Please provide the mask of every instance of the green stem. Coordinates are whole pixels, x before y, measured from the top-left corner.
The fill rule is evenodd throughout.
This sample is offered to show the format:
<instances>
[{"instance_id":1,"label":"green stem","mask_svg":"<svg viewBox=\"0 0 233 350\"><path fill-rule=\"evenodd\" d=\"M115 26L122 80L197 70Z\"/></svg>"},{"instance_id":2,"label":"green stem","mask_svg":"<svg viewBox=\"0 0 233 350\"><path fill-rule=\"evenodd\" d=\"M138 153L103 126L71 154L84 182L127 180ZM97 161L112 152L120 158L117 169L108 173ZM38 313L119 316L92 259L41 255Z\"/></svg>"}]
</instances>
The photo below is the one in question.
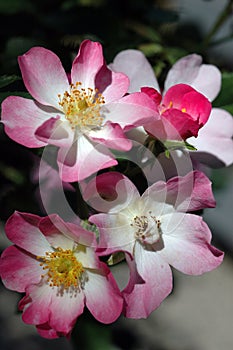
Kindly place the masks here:
<instances>
[{"instance_id":1,"label":"green stem","mask_svg":"<svg viewBox=\"0 0 233 350\"><path fill-rule=\"evenodd\" d=\"M231 34L232 35L225 36L219 39L215 40L212 42L210 44L211 47L224 43L225 43L232 40L233 39L233 35Z\"/></svg>"},{"instance_id":2,"label":"green stem","mask_svg":"<svg viewBox=\"0 0 233 350\"><path fill-rule=\"evenodd\" d=\"M232 12L233 0L229 0L229 1L226 6L217 18L213 26L209 32L204 39L201 46L201 51L204 51L209 45L213 37L217 32L219 29L223 24L228 17Z\"/></svg>"}]
</instances>

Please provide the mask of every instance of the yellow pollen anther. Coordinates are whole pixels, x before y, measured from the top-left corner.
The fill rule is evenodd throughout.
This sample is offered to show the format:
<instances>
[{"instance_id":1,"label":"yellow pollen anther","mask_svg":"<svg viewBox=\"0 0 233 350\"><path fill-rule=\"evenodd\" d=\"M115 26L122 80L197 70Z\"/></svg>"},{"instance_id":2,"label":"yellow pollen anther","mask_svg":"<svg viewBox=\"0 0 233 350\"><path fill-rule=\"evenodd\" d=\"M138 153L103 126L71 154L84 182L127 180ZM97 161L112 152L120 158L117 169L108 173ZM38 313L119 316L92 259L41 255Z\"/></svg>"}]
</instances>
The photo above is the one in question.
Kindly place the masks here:
<instances>
[{"instance_id":1,"label":"yellow pollen anther","mask_svg":"<svg viewBox=\"0 0 233 350\"><path fill-rule=\"evenodd\" d=\"M79 288L79 285L82 279L82 276L85 270L80 262L76 258L73 251L69 249L64 250L59 247L56 251L52 252L46 252L44 256L38 256L37 259L41 261L39 266L43 266L43 270L49 270L41 276L42 278L47 277L48 282L51 287L61 287L65 289L69 289L69 287Z\"/></svg>"},{"instance_id":2,"label":"yellow pollen anther","mask_svg":"<svg viewBox=\"0 0 233 350\"><path fill-rule=\"evenodd\" d=\"M182 108L181 111L184 113L186 113L186 108Z\"/></svg>"},{"instance_id":3,"label":"yellow pollen anther","mask_svg":"<svg viewBox=\"0 0 233 350\"><path fill-rule=\"evenodd\" d=\"M169 106L165 106L163 103L159 108L160 112L160 114L162 114L168 110L169 109L173 107L173 103L171 100L168 105Z\"/></svg>"},{"instance_id":4,"label":"yellow pollen anther","mask_svg":"<svg viewBox=\"0 0 233 350\"><path fill-rule=\"evenodd\" d=\"M174 102L170 101L168 107L168 108L172 108L173 107L173 103Z\"/></svg>"},{"instance_id":5,"label":"yellow pollen anther","mask_svg":"<svg viewBox=\"0 0 233 350\"><path fill-rule=\"evenodd\" d=\"M70 84L70 91L65 91L62 98L60 94L58 96L59 100L59 104L62 108L66 118L69 122L72 128L78 127L83 128L90 128L90 129L101 126L103 122L103 116L101 116L101 108L105 102L104 98L100 92L98 92L98 89L86 88L81 88L82 82L78 82L75 84Z\"/></svg>"}]
</instances>

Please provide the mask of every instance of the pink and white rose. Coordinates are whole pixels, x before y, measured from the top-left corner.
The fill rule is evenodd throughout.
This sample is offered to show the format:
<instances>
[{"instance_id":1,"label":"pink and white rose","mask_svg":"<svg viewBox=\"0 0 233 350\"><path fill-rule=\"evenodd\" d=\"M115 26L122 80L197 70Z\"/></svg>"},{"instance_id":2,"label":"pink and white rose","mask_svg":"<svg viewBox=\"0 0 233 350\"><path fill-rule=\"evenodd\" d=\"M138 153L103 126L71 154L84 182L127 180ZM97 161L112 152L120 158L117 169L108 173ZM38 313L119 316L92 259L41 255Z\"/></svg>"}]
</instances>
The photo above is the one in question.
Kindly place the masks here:
<instances>
[{"instance_id":1,"label":"pink and white rose","mask_svg":"<svg viewBox=\"0 0 233 350\"><path fill-rule=\"evenodd\" d=\"M77 225L63 221L58 215L52 215L42 218L36 215L16 212L8 220L5 227L6 235L14 244L3 251L0 261L0 275L6 288L25 294L19 304L19 309L23 311L22 319L25 323L35 325L40 335L47 338L56 338L60 336L69 336L78 317L83 313L85 305L95 318L100 322L107 324L115 321L121 313L123 304L121 295L117 285L108 267L100 261L96 252L96 241L94 233L88 231Z\"/></svg>"},{"instance_id":2,"label":"pink and white rose","mask_svg":"<svg viewBox=\"0 0 233 350\"><path fill-rule=\"evenodd\" d=\"M122 151L128 151L132 146L130 141L126 136L124 132L144 124L157 116L152 101L145 93L136 92L128 95L129 79L125 74L114 72L107 67L103 55L101 43L86 40L81 43L79 51L73 62L70 77L69 78L56 54L46 48L34 47L18 59L24 83L33 99L29 99L17 96L9 96L3 101L1 120L4 125L6 134L15 141L27 147L33 148L42 147L50 144L59 147L57 160L62 180L69 182L79 181L100 170L118 164L110 149L116 149Z\"/></svg>"},{"instance_id":3,"label":"pink and white rose","mask_svg":"<svg viewBox=\"0 0 233 350\"><path fill-rule=\"evenodd\" d=\"M88 219L97 226L100 232L99 253L103 255L113 254L123 250L130 270L130 277L127 285L122 292L124 299L124 314L131 318L146 318L152 311L156 309L172 290L172 272L170 266L186 274L195 275L200 275L217 267L223 261L223 252L211 245L211 233L207 225L200 216L191 212L216 205L209 180L202 172L194 171L182 177L174 177L167 182L159 181L152 185L141 195L131 181L120 173L116 182L117 173L108 173L100 175L102 180L97 181L97 191L100 195L106 194L106 190L110 189L108 200L108 212L93 215ZM112 176L115 184L115 189L106 184L112 183ZM113 205L111 209L111 197Z\"/></svg>"},{"instance_id":4,"label":"pink and white rose","mask_svg":"<svg viewBox=\"0 0 233 350\"><path fill-rule=\"evenodd\" d=\"M190 154L192 157L211 166L223 165L228 166L233 163L233 119L230 113L220 108L212 108L209 118L194 137L189 137L186 141L198 149ZM161 94L166 95L169 89L179 84L187 84L205 96L211 103L219 93L221 88L221 72L216 66L209 64L203 64L201 55L194 54L190 54L178 60L169 71L164 83L164 87ZM135 50L124 50L117 55L110 66L114 71L126 73L130 79L129 92L140 91L141 88L146 86L154 89L161 93L160 87L150 64L142 52ZM133 135L142 141L146 136L142 128L138 129Z\"/></svg>"},{"instance_id":5,"label":"pink and white rose","mask_svg":"<svg viewBox=\"0 0 233 350\"><path fill-rule=\"evenodd\" d=\"M211 110L211 105L207 98L187 84L177 84L170 87L167 92L163 96L153 88L149 87L142 87L141 91L146 93L155 101L160 114L160 118L145 126L145 130L150 134L160 140L179 140L181 141L193 136L197 137L199 129L208 121Z\"/></svg>"}]
</instances>

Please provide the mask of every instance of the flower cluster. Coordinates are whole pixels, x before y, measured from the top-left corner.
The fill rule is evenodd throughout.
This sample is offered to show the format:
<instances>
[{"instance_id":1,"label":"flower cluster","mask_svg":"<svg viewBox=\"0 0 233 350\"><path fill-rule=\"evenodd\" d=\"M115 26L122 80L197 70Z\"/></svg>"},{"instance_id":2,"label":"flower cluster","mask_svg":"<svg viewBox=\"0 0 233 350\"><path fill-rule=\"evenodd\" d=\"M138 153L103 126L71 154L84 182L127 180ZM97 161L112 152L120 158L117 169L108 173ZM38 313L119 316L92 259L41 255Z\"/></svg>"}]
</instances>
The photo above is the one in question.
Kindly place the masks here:
<instances>
[{"instance_id":1,"label":"flower cluster","mask_svg":"<svg viewBox=\"0 0 233 350\"><path fill-rule=\"evenodd\" d=\"M45 208L51 191L58 191L62 185L74 191L74 182L80 190L79 209L85 209L84 217L73 217L69 220L54 212L43 216L15 211L7 221L5 227L6 236L14 243L3 251L0 261L0 276L6 288L25 294L18 305L25 323L35 325L40 335L47 338L53 338L70 335L77 319L87 308L98 321L105 324L114 322L120 315L131 318L146 318L172 292L172 267L186 274L199 275L212 270L221 264L224 253L212 245L210 229L199 214L201 210L215 206L210 180L201 169L201 164L228 166L233 162L233 117L225 110L213 108L211 103L219 93L221 86L221 74L217 67L203 63L200 55L192 54L180 59L169 71L163 87L159 86L152 68L144 55L139 50L126 50L119 53L111 64L105 63L101 43L86 40L81 43L78 54L74 59L70 73L65 72L60 59L50 50L40 47L34 47L18 59L24 83L32 98L28 99L18 96L9 96L3 101L1 119L6 133L13 141L30 148L43 148L40 165L39 177L42 183L49 172L50 179L46 191ZM129 278L126 287L120 288L111 271L111 265L117 263L128 264ZM43 155L49 144L56 149L56 167L52 168ZM63 196L59 206L65 208ZM46 188L41 185L41 193Z\"/></svg>"}]
</instances>

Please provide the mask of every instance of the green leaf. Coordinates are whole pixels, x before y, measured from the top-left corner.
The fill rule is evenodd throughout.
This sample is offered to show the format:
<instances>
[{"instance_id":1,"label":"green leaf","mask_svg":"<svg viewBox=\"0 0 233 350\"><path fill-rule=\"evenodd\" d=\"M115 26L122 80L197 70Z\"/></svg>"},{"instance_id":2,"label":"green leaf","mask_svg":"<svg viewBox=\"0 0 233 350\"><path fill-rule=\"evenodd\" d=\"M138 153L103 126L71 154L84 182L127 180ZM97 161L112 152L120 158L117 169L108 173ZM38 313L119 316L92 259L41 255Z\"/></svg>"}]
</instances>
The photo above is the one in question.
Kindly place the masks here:
<instances>
[{"instance_id":1,"label":"green leaf","mask_svg":"<svg viewBox=\"0 0 233 350\"><path fill-rule=\"evenodd\" d=\"M169 140L163 141L164 145L168 151L170 150L181 149L185 148L189 150L196 150L196 148L192 145L186 141Z\"/></svg>"},{"instance_id":2,"label":"green leaf","mask_svg":"<svg viewBox=\"0 0 233 350\"><path fill-rule=\"evenodd\" d=\"M6 166L5 164L1 163L0 164L0 174L2 174L5 178L14 183L17 185L21 185L24 183L25 179L24 177L19 170L11 166Z\"/></svg>"},{"instance_id":3,"label":"green leaf","mask_svg":"<svg viewBox=\"0 0 233 350\"><path fill-rule=\"evenodd\" d=\"M171 65L175 64L176 61L181 58L187 55L188 53L188 51L183 48L177 47L172 47L170 46L165 48L165 56L169 63Z\"/></svg>"},{"instance_id":4,"label":"green leaf","mask_svg":"<svg viewBox=\"0 0 233 350\"><path fill-rule=\"evenodd\" d=\"M13 75L9 76L5 75L1 75L3 76L0 76L0 88L2 88L8 85L9 85L14 82L21 79L19 76Z\"/></svg>"},{"instance_id":5,"label":"green leaf","mask_svg":"<svg viewBox=\"0 0 233 350\"><path fill-rule=\"evenodd\" d=\"M186 148L189 150L194 150L192 151L197 150L195 147L186 141L184 143Z\"/></svg>"},{"instance_id":6,"label":"green leaf","mask_svg":"<svg viewBox=\"0 0 233 350\"><path fill-rule=\"evenodd\" d=\"M155 73L155 75L157 78L161 75L163 71L166 66L166 63L162 61L158 61L154 67L153 65L153 69Z\"/></svg>"},{"instance_id":7,"label":"green leaf","mask_svg":"<svg viewBox=\"0 0 233 350\"><path fill-rule=\"evenodd\" d=\"M230 105L221 106L221 108L227 111L231 114L232 114L233 117L233 104L228 104Z\"/></svg>"},{"instance_id":8,"label":"green leaf","mask_svg":"<svg viewBox=\"0 0 233 350\"><path fill-rule=\"evenodd\" d=\"M170 153L168 149L166 149L165 152L165 157L169 159L170 157Z\"/></svg>"},{"instance_id":9,"label":"green leaf","mask_svg":"<svg viewBox=\"0 0 233 350\"><path fill-rule=\"evenodd\" d=\"M166 148L164 151L166 158L170 159L170 151L173 150L181 150L185 148L192 151L195 151L196 149L195 147L186 141L168 140L167 140L163 142L163 143Z\"/></svg>"},{"instance_id":10,"label":"green leaf","mask_svg":"<svg viewBox=\"0 0 233 350\"><path fill-rule=\"evenodd\" d=\"M107 263L110 267L111 266L116 264L124 260L125 258L125 254L122 252L118 252L113 254L108 258Z\"/></svg>"},{"instance_id":11,"label":"green leaf","mask_svg":"<svg viewBox=\"0 0 233 350\"><path fill-rule=\"evenodd\" d=\"M67 1L66 1L61 4L61 8L64 10L70 9L74 7L84 6L85 7L99 7L104 5L106 1L107 0L69 0Z\"/></svg>"},{"instance_id":12,"label":"green leaf","mask_svg":"<svg viewBox=\"0 0 233 350\"><path fill-rule=\"evenodd\" d=\"M26 12L33 11L34 7L34 6L30 0L6 0L8 1L1 0L0 3L0 13L7 14L13 14L21 12Z\"/></svg>"},{"instance_id":13,"label":"green leaf","mask_svg":"<svg viewBox=\"0 0 233 350\"><path fill-rule=\"evenodd\" d=\"M232 110L233 100L233 73L223 73L222 76L222 85L221 90L219 94L216 99L212 102L213 107L219 107L224 108L228 110L228 107L231 111Z\"/></svg>"},{"instance_id":14,"label":"green leaf","mask_svg":"<svg viewBox=\"0 0 233 350\"><path fill-rule=\"evenodd\" d=\"M161 42L161 39L159 34L157 31L150 27L142 24L138 22L132 21L127 21L126 26L133 31L143 37L153 42Z\"/></svg>"},{"instance_id":15,"label":"green leaf","mask_svg":"<svg viewBox=\"0 0 233 350\"><path fill-rule=\"evenodd\" d=\"M78 317L76 324L71 335L71 341L73 344L73 349L77 349L100 350L112 350L117 349L113 346L112 339L112 329L109 325L103 324L95 319L86 308L83 314Z\"/></svg>"},{"instance_id":16,"label":"green leaf","mask_svg":"<svg viewBox=\"0 0 233 350\"><path fill-rule=\"evenodd\" d=\"M143 44L138 47L140 51L141 50L147 57L150 57L156 54L162 53L163 49L162 45L155 43L149 43L147 44Z\"/></svg>"},{"instance_id":17,"label":"green leaf","mask_svg":"<svg viewBox=\"0 0 233 350\"><path fill-rule=\"evenodd\" d=\"M13 36L11 37L10 37L6 44L5 51L4 50L5 59L9 59L7 60L13 59L17 61L16 58L18 55L22 55L23 54L31 48L31 47L39 45L43 43L33 38L29 38L25 36Z\"/></svg>"},{"instance_id":18,"label":"green leaf","mask_svg":"<svg viewBox=\"0 0 233 350\"><path fill-rule=\"evenodd\" d=\"M91 223L87 220L81 220L81 222L80 222L82 227L87 230L90 231L94 232L96 236L97 239L99 236L99 231L96 225Z\"/></svg>"}]
</instances>

